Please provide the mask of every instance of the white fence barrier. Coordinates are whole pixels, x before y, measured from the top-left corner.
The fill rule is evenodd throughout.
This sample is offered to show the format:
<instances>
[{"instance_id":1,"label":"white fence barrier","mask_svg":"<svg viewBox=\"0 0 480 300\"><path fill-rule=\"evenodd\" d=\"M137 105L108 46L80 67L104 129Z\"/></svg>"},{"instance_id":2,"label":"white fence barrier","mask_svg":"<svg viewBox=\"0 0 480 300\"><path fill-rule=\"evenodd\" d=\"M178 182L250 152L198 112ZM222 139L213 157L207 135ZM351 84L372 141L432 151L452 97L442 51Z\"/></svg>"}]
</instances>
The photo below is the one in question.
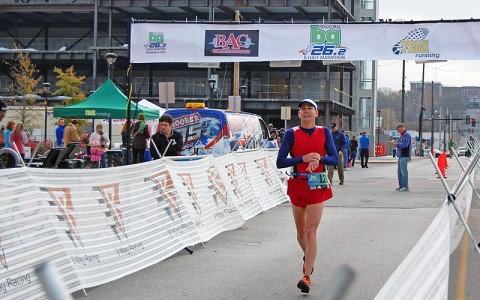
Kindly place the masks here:
<instances>
[{"instance_id":1,"label":"white fence barrier","mask_svg":"<svg viewBox=\"0 0 480 300\"><path fill-rule=\"evenodd\" d=\"M223 231L236 229L258 214L288 200L278 169L274 165L274 154L264 150L240 152L219 157L201 157L195 160L183 160L167 159L117 168L82 170L35 169L29 168L2 170L0 202L0 294L2 299L44 299L46 296L34 271L35 267L45 261L50 262L59 274L68 292L102 284L130 274L163 260L188 246L207 241ZM453 207L445 205L422 237L379 292L375 299L447 299L449 254L456 248L464 230ZM466 219L469 212L472 190L471 186L466 186L455 200Z\"/></svg>"},{"instance_id":2,"label":"white fence barrier","mask_svg":"<svg viewBox=\"0 0 480 300\"><path fill-rule=\"evenodd\" d=\"M116 168L81 170L35 169L29 168L2 170L0 201L1 218L0 227L0 261L3 269L0 273L0 294L3 299L46 298L33 271L36 266L44 261L50 261L58 271L69 292L102 284L122 277L161 261L188 246L206 241L224 231L240 227L249 219L261 212L288 200L283 190L283 184L277 176L275 167L271 164L263 151L254 151L214 158L208 157L185 161L168 159Z\"/></svg>"},{"instance_id":3,"label":"white fence barrier","mask_svg":"<svg viewBox=\"0 0 480 300\"><path fill-rule=\"evenodd\" d=\"M397 300L409 299L413 300L434 299L448 299L449 258L451 253L455 250L464 232L464 228L454 208L446 201L434 220L429 227L404 260L397 268L377 295L374 300ZM456 198L456 203L466 220L468 217L473 190L470 185L466 185ZM465 180L473 180L473 177ZM462 184L458 181L456 185Z\"/></svg>"}]
</instances>

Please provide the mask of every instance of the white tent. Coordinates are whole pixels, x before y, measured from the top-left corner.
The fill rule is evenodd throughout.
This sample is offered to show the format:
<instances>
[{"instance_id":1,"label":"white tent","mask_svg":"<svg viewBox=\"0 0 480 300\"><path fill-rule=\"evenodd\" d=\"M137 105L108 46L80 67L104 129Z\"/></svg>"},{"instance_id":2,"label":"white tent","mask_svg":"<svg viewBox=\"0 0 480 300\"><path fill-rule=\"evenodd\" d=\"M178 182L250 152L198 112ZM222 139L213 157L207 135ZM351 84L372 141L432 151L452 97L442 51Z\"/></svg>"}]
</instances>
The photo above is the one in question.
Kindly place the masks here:
<instances>
[{"instance_id":1,"label":"white tent","mask_svg":"<svg viewBox=\"0 0 480 300\"><path fill-rule=\"evenodd\" d=\"M159 113L159 117L160 116L167 111L159 106L158 106L145 99L143 99L137 103L140 105L149 108L153 109L157 109Z\"/></svg>"}]
</instances>

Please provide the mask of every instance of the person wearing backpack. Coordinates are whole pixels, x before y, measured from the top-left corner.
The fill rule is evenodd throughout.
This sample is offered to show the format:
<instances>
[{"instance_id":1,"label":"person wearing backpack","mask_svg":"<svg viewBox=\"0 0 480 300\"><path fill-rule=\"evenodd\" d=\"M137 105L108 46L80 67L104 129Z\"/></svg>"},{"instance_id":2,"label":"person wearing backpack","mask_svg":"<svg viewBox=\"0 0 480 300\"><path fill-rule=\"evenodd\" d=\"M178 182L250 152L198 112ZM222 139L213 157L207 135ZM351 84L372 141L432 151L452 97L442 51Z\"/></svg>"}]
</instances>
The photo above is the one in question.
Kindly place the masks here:
<instances>
[{"instance_id":1,"label":"person wearing backpack","mask_svg":"<svg viewBox=\"0 0 480 300\"><path fill-rule=\"evenodd\" d=\"M147 148L147 141L150 137L150 131L148 126L145 120L145 116L143 113L139 113L137 122L133 125L132 134L133 135L132 142L132 164L136 164L139 163L144 162L145 156L145 151Z\"/></svg>"}]
</instances>

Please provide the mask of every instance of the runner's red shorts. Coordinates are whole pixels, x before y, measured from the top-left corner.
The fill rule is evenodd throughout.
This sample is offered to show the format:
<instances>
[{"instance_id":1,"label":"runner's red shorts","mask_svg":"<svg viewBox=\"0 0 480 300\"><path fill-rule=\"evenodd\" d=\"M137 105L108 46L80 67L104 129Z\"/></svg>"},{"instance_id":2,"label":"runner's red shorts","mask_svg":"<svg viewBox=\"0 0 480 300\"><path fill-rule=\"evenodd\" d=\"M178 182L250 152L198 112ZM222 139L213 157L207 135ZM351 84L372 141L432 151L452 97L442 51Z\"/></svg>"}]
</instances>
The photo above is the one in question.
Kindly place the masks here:
<instances>
[{"instance_id":1,"label":"runner's red shorts","mask_svg":"<svg viewBox=\"0 0 480 300\"><path fill-rule=\"evenodd\" d=\"M290 178L288 181L287 193L289 196L292 204L295 206L304 208L308 205L322 203L333 197L332 187L325 189L310 190L307 179L297 178Z\"/></svg>"}]
</instances>

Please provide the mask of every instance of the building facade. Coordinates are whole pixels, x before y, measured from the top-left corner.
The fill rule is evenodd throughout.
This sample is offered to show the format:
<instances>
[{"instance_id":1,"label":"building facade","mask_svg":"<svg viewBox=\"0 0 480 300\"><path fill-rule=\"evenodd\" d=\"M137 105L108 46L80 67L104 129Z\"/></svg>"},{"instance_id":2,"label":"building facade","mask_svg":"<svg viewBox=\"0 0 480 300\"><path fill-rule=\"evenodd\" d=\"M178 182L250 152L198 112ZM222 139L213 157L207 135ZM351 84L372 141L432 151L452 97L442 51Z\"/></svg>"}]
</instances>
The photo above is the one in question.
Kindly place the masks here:
<instances>
[{"instance_id":1,"label":"building facade","mask_svg":"<svg viewBox=\"0 0 480 300\"><path fill-rule=\"evenodd\" d=\"M182 22L231 22L239 11L240 22L255 23L368 22L377 21L378 0L290 0L285 2L245 0L240 1L216 0L166 1L162 0L140 1L106 0L63 0L54 2L47 0L0 0L0 15L2 19L0 35L0 56L3 61L12 61L18 51L28 52L44 81L51 83L54 92L56 75L53 71L54 67L65 69L73 65L77 75L86 76L85 92L95 91L108 77L108 67L105 57L107 53L114 53L118 56L112 76L119 88L126 88L127 75L130 19L139 19ZM234 63L222 63L212 68L191 68L188 63L160 63L135 66L132 76L133 100L147 99L158 105L160 82L175 82L175 102L172 107L182 107L189 99L209 99L208 79L213 78L216 82L210 107L227 108L228 96L238 94L234 87L245 86L246 92L242 101L242 110L259 114L269 123L273 123L278 128L283 127L284 121L280 119L280 107L290 106L295 112L299 99L310 98L317 100L322 110L319 124L324 125L335 119L346 130L375 134L374 121L376 109L376 87L377 65L375 61L336 62L316 61L303 61L300 66L267 62L243 63L239 65L239 84L235 84ZM8 75L9 67L2 63L0 70L0 87L3 94L7 84L13 83Z\"/></svg>"}]
</instances>

